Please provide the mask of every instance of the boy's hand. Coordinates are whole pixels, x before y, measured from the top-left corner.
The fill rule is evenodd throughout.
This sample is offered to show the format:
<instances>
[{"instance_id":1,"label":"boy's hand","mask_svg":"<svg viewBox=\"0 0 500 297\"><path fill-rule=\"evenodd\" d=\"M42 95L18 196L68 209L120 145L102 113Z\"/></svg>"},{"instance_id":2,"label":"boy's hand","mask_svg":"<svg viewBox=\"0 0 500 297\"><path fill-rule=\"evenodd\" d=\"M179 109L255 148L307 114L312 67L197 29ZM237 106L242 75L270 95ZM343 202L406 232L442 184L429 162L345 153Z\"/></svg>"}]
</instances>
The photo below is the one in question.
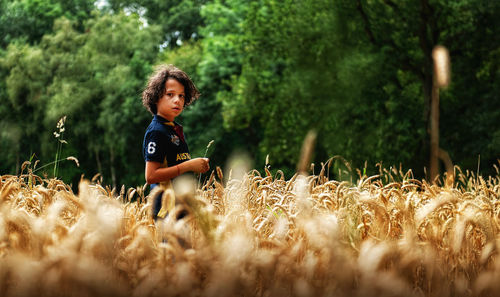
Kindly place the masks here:
<instances>
[{"instance_id":1,"label":"boy's hand","mask_svg":"<svg viewBox=\"0 0 500 297\"><path fill-rule=\"evenodd\" d=\"M209 159L207 158L196 158L185 162L189 164L191 171L195 172L196 173L204 173L209 170L210 166L209 165Z\"/></svg>"}]
</instances>

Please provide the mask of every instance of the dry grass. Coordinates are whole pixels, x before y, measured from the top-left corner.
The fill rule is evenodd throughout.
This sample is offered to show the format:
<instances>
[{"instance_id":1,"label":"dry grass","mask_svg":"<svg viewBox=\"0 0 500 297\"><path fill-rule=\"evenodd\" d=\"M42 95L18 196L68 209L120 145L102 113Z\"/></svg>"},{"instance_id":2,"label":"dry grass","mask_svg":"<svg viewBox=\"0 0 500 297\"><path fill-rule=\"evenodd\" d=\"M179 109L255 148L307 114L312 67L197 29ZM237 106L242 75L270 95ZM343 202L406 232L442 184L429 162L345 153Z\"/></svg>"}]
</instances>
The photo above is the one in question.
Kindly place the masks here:
<instances>
[{"instance_id":1,"label":"dry grass","mask_svg":"<svg viewBox=\"0 0 500 297\"><path fill-rule=\"evenodd\" d=\"M141 188L117 191L106 188L95 182L82 181L76 196L66 184L56 180L44 180L31 174L19 176L0 176L0 296L16 296L493 296L500 295L500 264L498 260L500 197L500 176L483 178L456 168L457 177L452 185L444 187L413 179L411 174L395 170L381 170L381 175L361 178L356 184L326 179L324 170L317 176L298 176L286 181L281 173L273 176L266 170L264 176L254 169L240 180L232 179L224 183L221 169L214 171L201 191L195 193L189 190L177 192L181 201L176 210L187 209L191 214L181 220L174 221L172 216L157 224L150 219L149 208Z\"/></svg>"}]
</instances>

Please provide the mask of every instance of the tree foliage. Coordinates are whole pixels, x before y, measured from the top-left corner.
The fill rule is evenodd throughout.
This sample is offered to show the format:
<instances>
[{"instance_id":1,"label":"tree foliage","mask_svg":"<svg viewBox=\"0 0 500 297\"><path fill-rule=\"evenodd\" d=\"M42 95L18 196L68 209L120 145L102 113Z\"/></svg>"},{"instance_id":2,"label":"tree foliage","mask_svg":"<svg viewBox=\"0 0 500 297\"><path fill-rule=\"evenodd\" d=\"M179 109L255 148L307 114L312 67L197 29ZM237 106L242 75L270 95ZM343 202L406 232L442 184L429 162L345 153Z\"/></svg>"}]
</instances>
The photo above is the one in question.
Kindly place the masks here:
<instances>
[{"instance_id":1,"label":"tree foliage","mask_svg":"<svg viewBox=\"0 0 500 297\"><path fill-rule=\"evenodd\" d=\"M117 11L124 9L131 11L135 11L141 14L146 19L148 23L155 24L161 27L163 41L162 45L170 48L174 48L178 46L183 42L197 40L199 37L198 31L199 27L204 26L203 19L200 15L200 11L204 5L211 1L205 0L109 0L108 2L111 9Z\"/></svg>"},{"instance_id":2,"label":"tree foliage","mask_svg":"<svg viewBox=\"0 0 500 297\"><path fill-rule=\"evenodd\" d=\"M496 112L478 111L474 98L487 96L492 99L482 106L497 111L498 97L494 86L479 83L476 78L481 70L479 54L492 56L497 52L499 43L492 30L483 35L477 32L478 28L498 28L499 3L479 1L398 1L335 1L310 1L262 1L250 3L243 25L243 32L252 32L243 36L239 51L243 56L241 74L232 80L231 90L222 96L223 113L226 126L236 129L259 123L264 134L259 141L260 155L270 154L280 167L294 167L302 139L310 128L319 131L317 152L321 160L333 155L343 155L359 167L366 159L372 164L381 161L390 164L402 163L421 175L429 154L427 133L432 75L431 49L439 43L450 47L454 78L452 86L442 94L442 107L446 107L451 97L455 99L454 107L462 106L474 120L451 124L453 108L442 109L442 145L446 150L461 147L465 150L453 150L450 155L459 165L465 158L474 159L481 153L487 158L486 164L494 164L498 155L498 149L492 149L496 137L486 132L499 126L490 120L496 117ZM462 146L463 138L451 138L454 133L461 133L463 128L467 132L480 129L483 148L472 148L474 144ZM498 73L498 63L488 73ZM470 83L475 81L478 88L470 88ZM456 92L457 87L465 90Z\"/></svg>"},{"instance_id":3,"label":"tree foliage","mask_svg":"<svg viewBox=\"0 0 500 297\"><path fill-rule=\"evenodd\" d=\"M94 6L94 0L4 0L0 0L0 7L0 34L3 38L0 44L3 48L14 40L19 39L24 40L31 44L38 42L46 33L51 32L55 20L63 16L74 21L81 26L85 20L89 18Z\"/></svg>"},{"instance_id":4,"label":"tree foliage","mask_svg":"<svg viewBox=\"0 0 500 297\"><path fill-rule=\"evenodd\" d=\"M155 58L159 41L157 28L153 26L143 27L137 15L116 14L103 16L97 15L86 22L86 32L82 33L75 30L72 22L64 18L56 21L53 34L46 34L37 46L10 44L0 64L7 70L6 83L11 111L8 116L10 121L21 126L20 151L24 158L29 158L25 152L37 152L47 156L52 151L51 132L60 117L66 114L70 149L76 151L84 168L94 168L93 173L100 172L111 178L111 183L116 184L118 169L122 172L121 181L127 181L126 171L130 170L130 181L139 182L134 172L142 163L135 155L140 155L142 126L146 125L148 118L142 111L142 106L138 97Z\"/></svg>"},{"instance_id":5,"label":"tree foliage","mask_svg":"<svg viewBox=\"0 0 500 297\"><path fill-rule=\"evenodd\" d=\"M202 93L201 99L184 111L179 120L184 126L193 157L204 155L208 141L215 140L209 154L213 166L222 166L234 150L243 150L251 154L257 168L263 168L267 154L273 168L292 173L298 161L302 141L309 130L318 131L314 162L318 165L334 155L341 155L356 167L379 162L413 169L416 176L423 177L429 154L428 145L429 109L433 76L431 50L437 43L446 46L450 52L452 65L452 84L440 93L441 115L441 147L448 151L453 161L466 169L477 169L479 154L483 171L489 174L500 155L500 103L498 82L500 78L500 41L498 37L500 2L476 0L400 0L334 0L264 0L254 1L232 0L109 0L99 9L89 0L0 0L0 121L0 171L18 173L21 163L35 154L43 162L51 162L58 144L52 133L60 117L67 116L65 156L76 155L82 167L62 166L61 173L68 180L77 181L81 174L101 173L107 182L114 185L143 183L142 136L151 117L141 105L140 94L154 65L161 63L175 64L190 75Z\"/></svg>"}]
</instances>

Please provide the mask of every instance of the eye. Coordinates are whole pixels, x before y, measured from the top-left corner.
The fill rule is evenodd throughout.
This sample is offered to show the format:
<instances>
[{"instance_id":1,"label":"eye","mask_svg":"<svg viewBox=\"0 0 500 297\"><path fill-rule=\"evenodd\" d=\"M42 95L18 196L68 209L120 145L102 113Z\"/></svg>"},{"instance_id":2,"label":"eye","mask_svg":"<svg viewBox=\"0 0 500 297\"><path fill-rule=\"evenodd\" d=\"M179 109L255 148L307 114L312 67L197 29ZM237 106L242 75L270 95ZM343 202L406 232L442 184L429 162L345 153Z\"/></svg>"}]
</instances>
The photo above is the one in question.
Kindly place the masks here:
<instances>
[{"instance_id":1,"label":"eye","mask_svg":"<svg viewBox=\"0 0 500 297\"><path fill-rule=\"evenodd\" d=\"M174 95L171 93L166 93L167 98L168 97L172 97Z\"/></svg>"}]
</instances>

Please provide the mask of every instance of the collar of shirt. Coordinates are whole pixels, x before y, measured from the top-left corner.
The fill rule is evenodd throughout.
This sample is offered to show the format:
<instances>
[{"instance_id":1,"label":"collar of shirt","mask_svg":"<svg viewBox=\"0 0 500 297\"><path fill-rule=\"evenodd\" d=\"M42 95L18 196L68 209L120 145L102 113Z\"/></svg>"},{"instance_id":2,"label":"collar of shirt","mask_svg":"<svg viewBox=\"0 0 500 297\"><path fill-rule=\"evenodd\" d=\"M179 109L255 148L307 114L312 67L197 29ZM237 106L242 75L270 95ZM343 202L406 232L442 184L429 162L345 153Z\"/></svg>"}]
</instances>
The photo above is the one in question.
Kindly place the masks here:
<instances>
[{"instance_id":1,"label":"collar of shirt","mask_svg":"<svg viewBox=\"0 0 500 297\"><path fill-rule=\"evenodd\" d=\"M182 127L179 123L175 122L169 121L166 119L158 115L154 115L154 120L165 125L172 126L172 127L176 126L180 126Z\"/></svg>"},{"instance_id":2,"label":"collar of shirt","mask_svg":"<svg viewBox=\"0 0 500 297\"><path fill-rule=\"evenodd\" d=\"M165 125L173 127L174 131L176 132L177 136L179 136L182 141L185 142L185 140L183 132L183 127L179 124L174 121L174 122L169 121L166 119L158 115L154 115L154 120L159 122Z\"/></svg>"}]
</instances>

